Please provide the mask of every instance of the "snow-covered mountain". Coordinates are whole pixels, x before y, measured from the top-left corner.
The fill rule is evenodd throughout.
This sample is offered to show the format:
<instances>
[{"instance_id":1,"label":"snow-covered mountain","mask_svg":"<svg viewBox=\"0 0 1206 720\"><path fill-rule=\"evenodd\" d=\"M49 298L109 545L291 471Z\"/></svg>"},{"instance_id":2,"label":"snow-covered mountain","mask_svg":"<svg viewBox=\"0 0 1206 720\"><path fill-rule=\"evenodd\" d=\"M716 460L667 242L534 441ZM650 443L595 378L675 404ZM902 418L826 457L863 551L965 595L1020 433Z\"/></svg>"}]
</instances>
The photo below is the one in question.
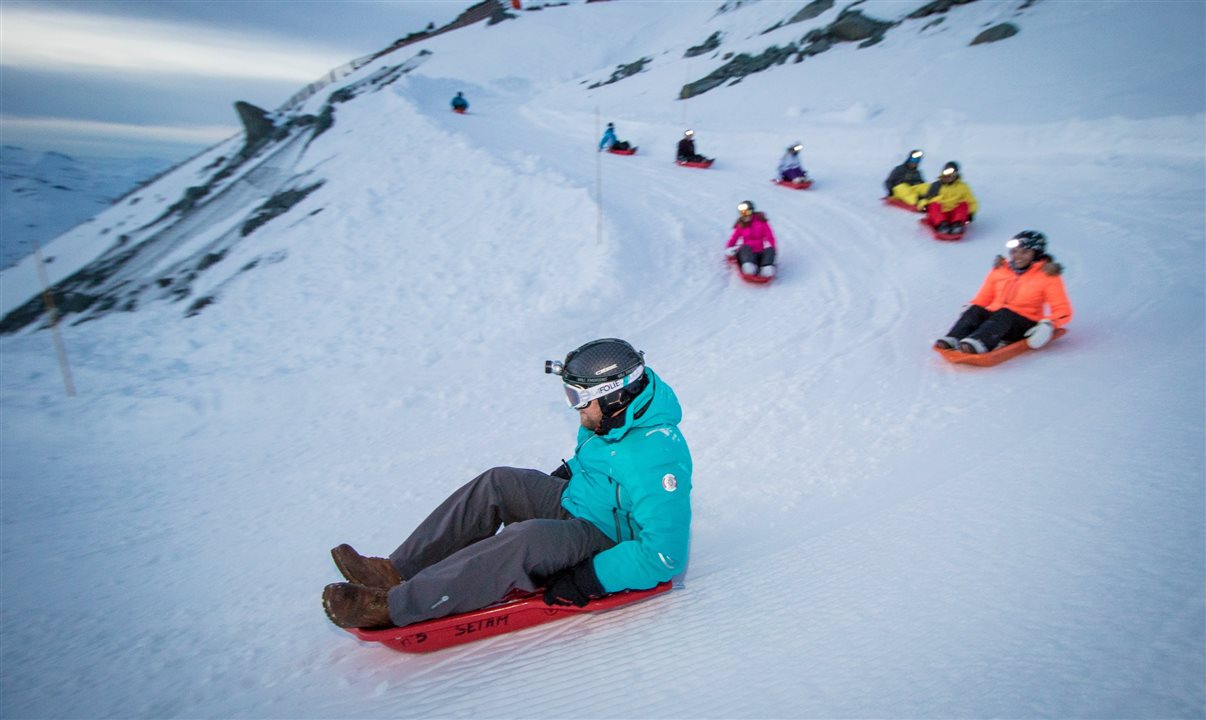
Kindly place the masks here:
<instances>
[{"instance_id":1,"label":"snow-covered mountain","mask_svg":"<svg viewBox=\"0 0 1206 720\"><path fill-rule=\"evenodd\" d=\"M0 716L515 717L1201 717L1206 710L1206 7L1197 2L816 2L574 2L483 13L483 21L393 49L294 106L270 113L263 138L233 138L175 169L44 248L78 396L66 398L29 261L0 273L0 634ZM691 567L673 592L635 607L561 622L427 656L405 656L359 642L329 624L318 605L322 585L339 579L326 551L340 542L385 555L449 492L492 464L552 468L572 450L576 419L541 362L605 335L629 338L680 397L695 464ZM1048 234L1076 311L1067 337L990 371L949 366L929 349L976 290L1007 237L1028 227ZM913 147L925 148L927 178L953 158L982 205L967 238L935 243L910 214L880 204L883 177ZM765 210L781 244L781 275L768 287L742 284L720 254L741 199ZM767 182L784 147L798 139L815 188L799 193ZM703 172L673 165L673 145L688 126L717 165ZM594 151L605 121L641 150L629 158ZM470 99L468 116L447 111L456 90Z\"/></svg>"},{"instance_id":2,"label":"snow-covered mountain","mask_svg":"<svg viewBox=\"0 0 1206 720\"><path fill-rule=\"evenodd\" d=\"M0 146L0 269L7 268L32 252L32 243L44 244L80 223L91 219L115 200L167 168L163 161L148 158L130 159L81 159L54 152L37 153L15 146Z\"/></svg>"}]
</instances>

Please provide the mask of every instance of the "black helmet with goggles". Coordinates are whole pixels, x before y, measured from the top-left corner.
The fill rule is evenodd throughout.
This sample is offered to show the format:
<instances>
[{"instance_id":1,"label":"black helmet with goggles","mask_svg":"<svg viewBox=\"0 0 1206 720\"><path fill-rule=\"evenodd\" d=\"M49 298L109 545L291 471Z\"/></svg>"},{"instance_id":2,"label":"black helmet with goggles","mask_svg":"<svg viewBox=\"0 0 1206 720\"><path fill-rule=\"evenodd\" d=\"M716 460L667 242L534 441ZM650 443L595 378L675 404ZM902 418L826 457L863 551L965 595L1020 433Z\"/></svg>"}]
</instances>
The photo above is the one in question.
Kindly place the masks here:
<instances>
[{"instance_id":1,"label":"black helmet with goggles","mask_svg":"<svg viewBox=\"0 0 1206 720\"><path fill-rule=\"evenodd\" d=\"M600 406L605 413L610 414L626 407L644 388L648 381L644 371L643 354L624 341L616 338L605 338L589 342L568 353L564 361L546 361L544 372L559 375L563 382L568 403L571 407L581 410L596 399L600 399Z\"/></svg>"}]
</instances>

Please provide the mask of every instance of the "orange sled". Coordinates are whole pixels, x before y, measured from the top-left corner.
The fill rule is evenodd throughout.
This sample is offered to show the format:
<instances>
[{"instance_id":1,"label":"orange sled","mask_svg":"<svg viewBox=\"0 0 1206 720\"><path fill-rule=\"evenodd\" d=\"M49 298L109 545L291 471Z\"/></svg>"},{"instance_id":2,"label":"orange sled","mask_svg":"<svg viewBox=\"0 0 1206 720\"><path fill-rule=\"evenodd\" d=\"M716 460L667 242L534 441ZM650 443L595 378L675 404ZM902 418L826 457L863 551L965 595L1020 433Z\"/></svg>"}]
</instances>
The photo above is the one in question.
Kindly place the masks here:
<instances>
[{"instance_id":1,"label":"orange sled","mask_svg":"<svg viewBox=\"0 0 1206 720\"><path fill-rule=\"evenodd\" d=\"M799 190L804 190L810 188L813 183L812 179L801 182L788 181L780 179L773 179L770 181L783 187Z\"/></svg>"},{"instance_id":2,"label":"orange sled","mask_svg":"<svg viewBox=\"0 0 1206 720\"><path fill-rule=\"evenodd\" d=\"M706 169L711 167L714 162L714 158L703 161L691 161L675 160L676 164L683 167L700 168Z\"/></svg>"},{"instance_id":3,"label":"orange sled","mask_svg":"<svg viewBox=\"0 0 1206 720\"><path fill-rule=\"evenodd\" d=\"M637 147L632 147L628 149L619 149L611 148L607 151L613 154L630 156L636 154L638 149Z\"/></svg>"},{"instance_id":4,"label":"orange sled","mask_svg":"<svg viewBox=\"0 0 1206 720\"><path fill-rule=\"evenodd\" d=\"M966 364L983 367L993 366L1032 350L1023 339L983 354L969 353L964 353L957 350L942 349L935 346L934 350L940 354L947 361L956 364ZM1054 331L1051 342L1066 334L1066 329L1060 328Z\"/></svg>"},{"instance_id":5,"label":"orange sled","mask_svg":"<svg viewBox=\"0 0 1206 720\"><path fill-rule=\"evenodd\" d=\"M663 582L651 589L622 591L591 602L585 607L545 605L540 593L528 594L506 602L479 610L412 624L407 626L373 630L353 628L347 630L365 642L377 642L391 649L408 653L426 653L511 632L584 613L604 611L643 600L671 590L671 582Z\"/></svg>"}]
</instances>

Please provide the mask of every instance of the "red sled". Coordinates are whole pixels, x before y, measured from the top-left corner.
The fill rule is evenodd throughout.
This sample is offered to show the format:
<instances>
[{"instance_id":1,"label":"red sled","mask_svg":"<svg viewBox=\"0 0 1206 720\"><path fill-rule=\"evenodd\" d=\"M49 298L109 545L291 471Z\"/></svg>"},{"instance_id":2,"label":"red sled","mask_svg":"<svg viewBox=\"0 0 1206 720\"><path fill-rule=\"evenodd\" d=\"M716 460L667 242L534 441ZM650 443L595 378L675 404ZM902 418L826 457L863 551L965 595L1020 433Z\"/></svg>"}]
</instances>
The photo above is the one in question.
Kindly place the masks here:
<instances>
[{"instance_id":1,"label":"red sled","mask_svg":"<svg viewBox=\"0 0 1206 720\"><path fill-rule=\"evenodd\" d=\"M609 610L646 599L671 590L671 582L663 582L651 589L622 591L591 602L585 607L545 605L540 593L527 594L512 600L479 610L412 624L407 626L373 630L353 628L347 630L362 641L379 643L388 648L405 653L425 653L504 634L581 614Z\"/></svg>"},{"instance_id":2,"label":"red sled","mask_svg":"<svg viewBox=\"0 0 1206 720\"><path fill-rule=\"evenodd\" d=\"M934 350L940 354L945 360L954 364L965 364L983 367L993 366L1032 350L1026 342L1022 340L1003 346L984 354L966 353L951 349L945 349L934 346ZM1048 344L1066 333L1066 329L1058 328L1054 332Z\"/></svg>"},{"instance_id":3,"label":"red sled","mask_svg":"<svg viewBox=\"0 0 1206 720\"><path fill-rule=\"evenodd\" d=\"M630 156L631 155L636 155L638 147L633 147L629 149L621 149L609 148L608 151L613 154Z\"/></svg>"},{"instance_id":4,"label":"red sled","mask_svg":"<svg viewBox=\"0 0 1206 720\"><path fill-rule=\"evenodd\" d=\"M714 162L714 159L709 159L704 161L691 161L675 160L676 164L684 167L701 168L710 168Z\"/></svg>"},{"instance_id":5,"label":"red sled","mask_svg":"<svg viewBox=\"0 0 1206 720\"><path fill-rule=\"evenodd\" d=\"M938 231L936 227L932 226L926 217L918 221L930 230L934 238L941 241L958 241L963 239L966 234L966 223L962 232L955 233L942 233Z\"/></svg>"},{"instance_id":6,"label":"red sled","mask_svg":"<svg viewBox=\"0 0 1206 720\"><path fill-rule=\"evenodd\" d=\"M778 185L798 190L804 190L810 188L813 184L812 180L806 180L802 182L797 182L778 179L772 179L772 182Z\"/></svg>"},{"instance_id":7,"label":"red sled","mask_svg":"<svg viewBox=\"0 0 1206 720\"><path fill-rule=\"evenodd\" d=\"M748 275L741 270L740 266L735 257L730 256L727 259L741 279L752 284L756 284L760 285L769 283L773 280L775 276L766 277L759 275Z\"/></svg>"},{"instance_id":8,"label":"red sled","mask_svg":"<svg viewBox=\"0 0 1206 720\"><path fill-rule=\"evenodd\" d=\"M892 197L884 197L883 200L884 204L907 210L911 212L919 212L915 206L909 204L898 198Z\"/></svg>"},{"instance_id":9,"label":"red sled","mask_svg":"<svg viewBox=\"0 0 1206 720\"><path fill-rule=\"evenodd\" d=\"M464 108L454 108L456 107L452 108L452 112L459 114L466 114L468 109Z\"/></svg>"}]
</instances>

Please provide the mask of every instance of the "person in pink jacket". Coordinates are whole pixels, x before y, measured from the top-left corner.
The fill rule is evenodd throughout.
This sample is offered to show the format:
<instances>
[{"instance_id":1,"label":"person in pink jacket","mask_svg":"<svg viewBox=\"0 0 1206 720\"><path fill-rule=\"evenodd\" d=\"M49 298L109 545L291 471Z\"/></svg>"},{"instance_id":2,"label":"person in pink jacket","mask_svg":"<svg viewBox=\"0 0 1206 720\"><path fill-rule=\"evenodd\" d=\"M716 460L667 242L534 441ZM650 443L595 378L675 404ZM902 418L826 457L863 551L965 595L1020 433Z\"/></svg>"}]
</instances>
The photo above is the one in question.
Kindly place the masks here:
<instances>
[{"instance_id":1,"label":"person in pink jacket","mask_svg":"<svg viewBox=\"0 0 1206 720\"><path fill-rule=\"evenodd\" d=\"M738 208L740 215L734 226L734 230L726 246L726 256L735 257L744 275L757 275L763 277L773 277L776 270L775 266L776 246L775 237L764 213L756 211L754 204L749 200L739 203Z\"/></svg>"}]
</instances>

